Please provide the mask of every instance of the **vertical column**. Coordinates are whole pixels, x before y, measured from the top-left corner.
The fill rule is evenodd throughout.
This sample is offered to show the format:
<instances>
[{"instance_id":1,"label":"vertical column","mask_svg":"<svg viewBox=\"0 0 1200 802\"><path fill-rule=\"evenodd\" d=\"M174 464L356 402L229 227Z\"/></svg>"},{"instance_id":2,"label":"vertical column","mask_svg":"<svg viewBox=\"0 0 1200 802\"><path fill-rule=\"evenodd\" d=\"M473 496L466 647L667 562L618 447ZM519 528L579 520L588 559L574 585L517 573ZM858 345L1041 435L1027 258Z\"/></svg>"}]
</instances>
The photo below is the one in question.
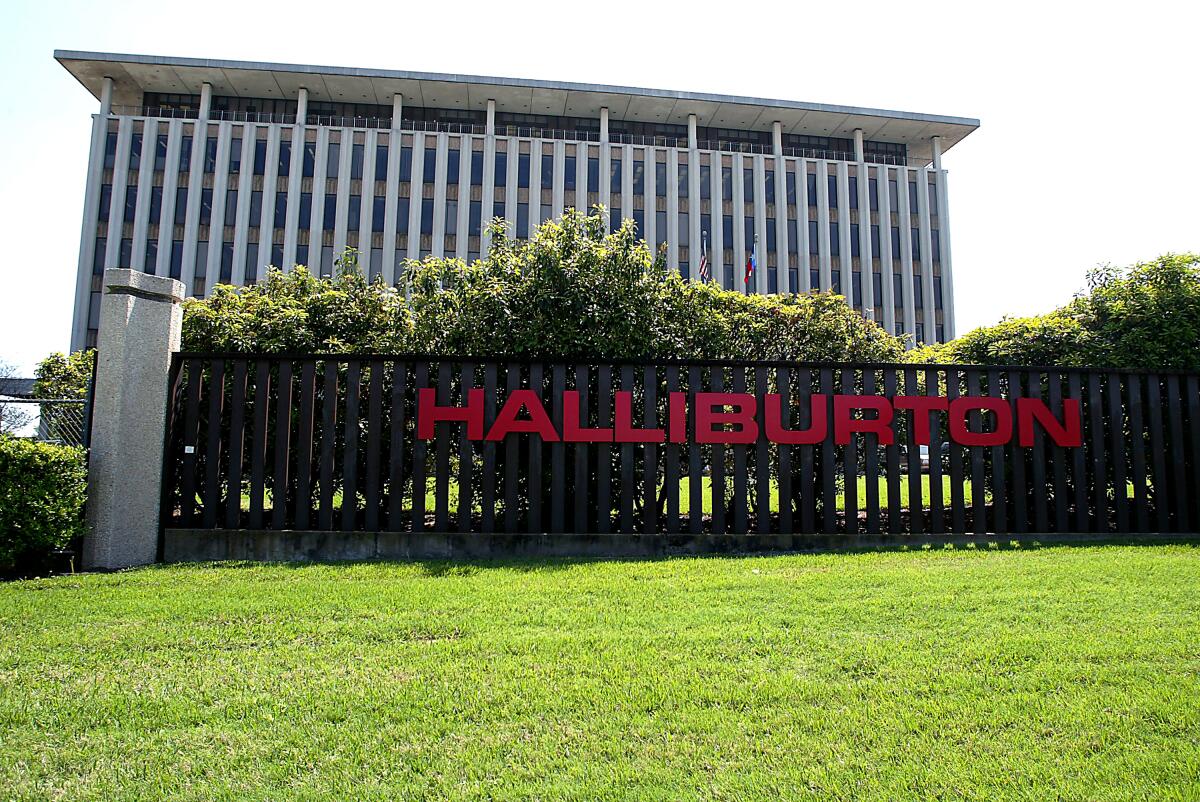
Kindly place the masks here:
<instances>
[{"instance_id":1,"label":"vertical column","mask_svg":"<svg viewBox=\"0 0 1200 802\"><path fill-rule=\"evenodd\" d=\"M857 127L854 131L854 157L856 162L861 162L865 161L864 148L863 129Z\"/></svg>"},{"instance_id":2,"label":"vertical column","mask_svg":"<svg viewBox=\"0 0 1200 802\"><path fill-rule=\"evenodd\" d=\"M218 124L218 133L209 234L204 297L222 279L220 272L224 248L224 226L229 164L229 150L231 146L232 125L227 121L223 121Z\"/></svg>"},{"instance_id":3,"label":"vertical column","mask_svg":"<svg viewBox=\"0 0 1200 802\"><path fill-rule=\"evenodd\" d=\"M956 338L954 310L953 276L952 271L950 241L950 217L947 190L947 172L942 169L936 169L936 177L939 224L940 252L940 269L942 282L943 310L943 322L946 341Z\"/></svg>"},{"instance_id":4,"label":"vertical column","mask_svg":"<svg viewBox=\"0 0 1200 802\"><path fill-rule=\"evenodd\" d=\"M542 139L536 138L531 142L530 155L529 186L527 195L529 209L528 218L529 230L525 232L518 231L518 237L532 237L533 232L540 223L541 199L541 191Z\"/></svg>"},{"instance_id":5,"label":"vertical column","mask_svg":"<svg viewBox=\"0 0 1200 802\"><path fill-rule=\"evenodd\" d=\"M922 285L921 301L923 308L924 339L927 343L936 341L936 311L934 297L934 283L930 212L928 200L929 196L929 172L924 166L918 169L918 191L917 195L918 209L919 241L920 246Z\"/></svg>"},{"instance_id":6,"label":"vertical column","mask_svg":"<svg viewBox=\"0 0 1200 802\"><path fill-rule=\"evenodd\" d=\"M114 569L154 562L159 554L160 494L156 491L162 479L169 371L173 353L180 348L184 287L179 281L128 270L109 269L104 274L105 292L101 300L93 425L89 455L87 516L89 526L84 541L84 562L88 568Z\"/></svg>"},{"instance_id":7,"label":"vertical column","mask_svg":"<svg viewBox=\"0 0 1200 802\"><path fill-rule=\"evenodd\" d=\"M198 112L198 119L203 120L208 120L210 116L211 108L212 85L205 81L201 86L200 102Z\"/></svg>"},{"instance_id":8,"label":"vertical column","mask_svg":"<svg viewBox=\"0 0 1200 802\"><path fill-rule=\"evenodd\" d=\"M644 152L643 189L644 229L640 234L646 241L653 257L657 257L657 192L656 188L657 162L657 150L652 147L645 147Z\"/></svg>"},{"instance_id":9,"label":"vertical column","mask_svg":"<svg viewBox=\"0 0 1200 802\"><path fill-rule=\"evenodd\" d=\"M667 157L666 168L666 203L667 207L666 216L667 229L665 233L667 245L667 263L669 268L678 272L679 268L679 227L678 210L679 204L678 191L679 187L678 164L679 151L675 148L669 148L666 152Z\"/></svg>"},{"instance_id":10,"label":"vertical column","mask_svg":"<svg viewBox=\"0 0 1200 802\"><path fill-rule=\"evenodd\" d=\"M516 235L516 228L518 193L518 171L521 140L515 137L508 137L508 150L505 201L505 211L507 226L507 236L513 239Z\"/></svg>"},{"instance_id":11,"label":"vertical column","mask_svg":"<svg viewBox=\"0 0 1200 802\"><path fill-rule=\"evenodd\" d=\"M99 211L99 202L104 166L104 153L114 80L105 76L102 86L99 114L93 116L86 187L83 210L77 273L76 292L72 325L71 350L80 350L86 345L94 260Z\"/></svg>"},{"instance_id":12,"label":"vertical column","mask_svg":"<svg viewBox=\"0 0 1200 802\"><path fill-rule=\"evenodd\" d=\"M711 231L712 235L712 241L709 253L709 259L711 275L721 287L725 287L724 276L724 227L723 223L724 207L722 172L723 166L722 156L717 150L711 153L712 163L710 171L712 215Z\"/></svg>"},{"instance_id":13,"label":"vertical column","mask_svg":"<svg viewBox=\"0 0 1200 802\"><path fill-rule=\"evenodd\" d=\"M324 206L327 183L326 179L330 128L318 126L315 146L314 173L312 180L310 226L308 253L308 267L314 275L321 275L324 269L322 263Z\"/></svg>"},{"instance_id":14,"label":"vertical column","mask_svg":"<svg viewBox=\"0 0 1200 802\"><path fill-rule=\"evenodd\" d=\"M174 236L174 220L179 171L179 159L182 136L182 120L172 119L167 124L168 145L165 157L160 214L157 222L159 227L156 264L152 268L156 275L165 276L169 274ZM151 265L146 265L147 272L151 271Z\"/></svg>"},{"instance_id":15,"label":"vertical column","mask_svg":"<svg viewBox=\"0 0 1200 802\"><path fill-rule=\"evenodd\" d=\"M609 111L608 107L602 107L600 110L600 143L606 143L609 141Z\"/></svg>"},{"instance_id":16,"label":"vertical column","mask_svg":"<svg viewBox=\"0 0 1200 802\"><path fill-rule=\"evenodd\" d=\"M766 200L774 203L776 224L776 241L778 289L779 293L787 293L790 289L789 279L790 261L788 249L788 223L790 212L787 202L787 184L788 166L784 157L777 155L774 159L775 181L775 196Z\"/></svg>"},{"instance_id":17,"label":"vertical column","mask_svg":"<svg viewBox=\"0 0 1200 802\"><path fill-rule=\"evenodd\" d=\"M831 265L830 226L828 187L828 162L819 159L816 163L816 186L818 205L818 217L817 226L820 287L821 291L829 291L832 286Z\"/></svg>"},{"instance_id":18,"label":"vertical column","mask_svg":"<svg viewBox=\"0 0 1200 802\"><path fill-rule=\"evenodd\" d=\"M191 158L189 168L187 203L184 221L184 238L181 277L187 296L195 293L195 278L197 259L200 210L204 179L204 165L207 148L208 125L202 116L192 127L193 132Z\"/></svg>"},{"instance_id":19,"label":"vertical column","mask_svg":"<svg viewBox=\"0 0 1200 802\"><path fill-rule=\"evenodd\" d=\"M701 211L702 207L700 185L700 154L695 145L691 144L688 151L688 185L689 235L689 260L691 268L691 280L698 280L698 271L703 245ZM694 142L695 128L695 115L689 115L689 143ZM710 252L709 259L713 257Z\"/></svg>"},{"instance_id":20,"label":"vertical column","mask_svg":"<svg viewBox=\"0 0 1200 802\"><path fill-rule=\"evenodd\" d=\"M697 114L688 114L688 145L689 151L695 151L698 147L697 124Z\"/></svg>"},{"instance_id":21,"label":"vertical column","mask_svg":"<svg viewBox=\"0 0 1200 802\"><path fill-rule=\"evenodd\" d=\"M877 176L880 237L881 287L882 291L883 325L889 334L896 334L894 289L895 285L891 233L890 175L890 169L882 165L875 168Z\"/></svg>"},{"instance_id":22,"label":"vertical column","mask_svg":"<svg viewBox=\"0 0 1200 802\"><path fill-rule=\"evenodd\" d=\"M306 145L305 133L307 116L308 92L306 88L300 87L298 94L296 122L291 131L291 147L287 194L287 207L284 237L284 263L281 268L290 269L296 262L299 226L299 218L303 181L303 158Z\"/></svg>"},{"instance_id":23,"label":"vertical column","mask_svg":"<svg viewBox=\"0 0 1200 802\"><path fill-rule=\"evenodd\" d=\"M744 158L741 154L734 154L732 161L732 196L733 218L733 288L740 292L746 292L745 267L749 245L745 240L745 213Z\"/></svg>"},{"instance_id":24,"label":"vertical column","mask_svg":"<svg viewBox=\"0 0 1200 802\"><path fill-rule=\"evenodd\" d=\"M797 213L798 261L800 269L800 287L805 294L814 289L811 285L811 270L809 224L809 205L807 180L808 163L801 157L797 162Z\"/></svg>"},{"instance_id":25,"label":"vertical column","mask_svg":"<svg viewBox=\"0 0 1200 802\"><path fill-rule=\"evenodd\" d=\"M393 117L392 128L388 135L388 164L386 178L385 211L382 259L382 274L386 283L390 286L396 286L396 253L398 209L399 174L402 149L402 135L398 127L398 118Z\"/></svg>"},{"instance_id":26,"label":"vertical column","mask_svg":"<svg viewBox=\"0 0 1200 802\"><path fill-rule=\"evenodd\" d=\"M574 200L574 205L577 211L587 214L591 212L588 206L588 187L589 143L582 141L575 144L576 160L576 196Z\"/></svg>"},{"instance_id":27,"label":"vertical column","mask_svg":"<svg viewBox=\"0 0 1200 802\"><path fill-rule=\"evenodd\" d=\"M136 270L145 272L145 256L153 182L154 162L157 149L157 120L148 118L143 122L142 145L138 168L137 189L137 198L132 239L131 267Z\"/></svg>"},{"instance_id":28,"label":"vertical column","mask_svg":"<svg viewBox=\"0 0 1200 802\"><path fill-rule=\"evenodd\" d=\"M118 266L119 250L121 240L123 236L126 187L128 180L130 149L132 134L132 119L128 117L119 117L118 132L111 189L109 217L104 264L106 268Z\"/></svg>"},{"instance_id":29,"label":"vertical column","mask_svg":"<svg viewBox=\"0 0 1200 802\"><path fill-rule=\"evenodd\" d=\"M782 130L780 121L774 121L772 127L773 154L777 156L782 155Z\"/></svg>"},{"instance_id":30,"label":"vertical column","mask_svg":"<svg viewBox=\"0 0 1200 802\"><path fill-rule=\"evenodd\" d=\"M375 165L378 141L378 131L370 128L365 134L363 167L360 185L360 217L358 233L359 266L362 273L369 279L380 272L380 266L372 263L374 219Z\"/></svg>"},{"instance_id":31,"label":"vertical column","mask_svg":"<svg viewBox=\"0 0 1200 802\"><path fill-rule=\"evenodd\" d=\"M420 258L420 240L422 235L420 226L423 201L423 190L424 158L435 158L435 154L426 154L425 142L427 137L422 133L418 132L414 134L411 163L411 181L409 211L408 240L407 258L415 260Z\"/></svg>"},{"instance_id":32,"label":"vertical column","mask_svg":"<svg viewBox=\"0 0 1200 802\"><path fill-rule=\"evenodd\" d=\"M496 104L494 99L489 99L487 102L486 112L485 131L485 136L495 136L495 122Z\"/></svg>"},{"instance_id":33,"label":"vertical column","mask_svg":"<svg viewBox=\"0 0 1200 802\"><path fill-rule=\"evenodd\" d=\"M607 127L602 118L601 140L599 150L598 203L604 207L603 217L607 225L611 218L611 148L607 140Z\"/></svg>"},{"instance_id":34,"label":"vertical column","mask_svg":"<svg viewBox=\"0 0 1200 802\"><path fill-rule=\"evenodd\" d=\"M250 244L250 206L253 189L254 163L254 146L258 141L258 126L248 121L241 129L241 167L238 171L238 209L233 231L233 275L237 276L241 272L241 281L234 279L235 284L247 285L258 281L258 273L261 268L258 263L249 269L246 264L246 252Z\"/></svg>"},{"instance_id":35,"label":"vertical column","mask_svg":"<svg viewBox=\"0 0 1200 802\"><path fill-rule=\"evenodd\" d=\"M896 171L897 175L900 240L900 249L903 290L903 309L904 331L909 334L915 334L915 308L913 280L913 260L911 230L911 213L909 201L909 173L907 167L899 167Z\"/></svg>"},{"instance_id":36,"label":"vertical column","mask_svg":"<svg viewBox=\"0 0 1200 802\"><path fill-rule=\"evenodd\" d=\"M446 205L447 164L448 160L449 136L445 133L437 133L435 141L435 167L433 201L433 210L431 254L437 257L442 257L445 253Z\"/></svg>"},{"instance_id":37,"label":"vertical column","mask_svg":"<svg viewBox=\"0 0 1200 802\"><path fill-rule=\"evenodd\" d=\"M871 217L869 183L870 181L869 170L865 162L860 162L857 167L859 206L859 218L860 254L863 308L866 316L873 320L875 302L873 280L873 257L871 238Z\"/></svg>"},{"instance_id":38,"label":"vertical column","mask_svg":"<svg viewBox=\"0 0 1200 802\"><path fill-rule=\"evenodd\" d=\"M393 94L391 130L401 130L402 124L403 96L401 92Z\"/></svg>"},{"instance_id":39,"label":"vertical column","mask_svg":"<svg viewBox=\"0 0 1200 802\"><path fill-rule=\"evenodd\" d=\"M339 258L347 246L348 211L351 179L352 154L354 143L354 129L342 127L340 135L338 176L337 181L335 222L333 246L333 255L335 260Z\"/></svg>"},{"instance_id":40,"label":"vertical column","mask_svg":"<svg viewBox=\"0 0 1200 802\"><path fill-rule=\"evenodd\" d=\"M286 227L286 211L284 220L276 220L276 198L278 191L281 144L285 131L282 125L272 124L267 127L267 138L266 159L262 189L258 243L253 275L256 283L263 281L266 276L266 267L273 264L274 237L276 227ZM284 264L276 264L272 266L284 269ZM289 155L289 176L290 172L290 153Z\"/></svg>"},{"instance_id":41,"label":"vertical column","mask_svg":"<svg viewBox=\"0 0 1200 802\"><path fill-rule=\"evenodd\" d=\"M753 193L755 228L758 244L756 256L757 265L754 277L754 291L760 294L767 294L769 290L769 267L768 263L769 245L767 237L767 201L765 193L765 156L755 155L753 159L753 176L754 182Z\"/></svg>"},{"instance_id":42,"label":"vertical column","mask_svg":"<svg viewBox=\"0 0 1200 802\"><path fill-rule=\"evenodd\" d=\"M932 158L932 165L935 170L941 170L942 145L940 136L935 136L931 138Z\"/></svg>"},{"instance_id":43,"label":"vertical column","mask_svg":"<svg viewBox=\"0 0 1200 802\"><path fill-rule=\"evenodd\" d=\"M472 136L461 136L460 141L460 162L458 192L455 257L467 261L469 254L469 215L471 199L471 165L474 153Z\"/></svg>"},{"instance_id":44,"label":"vertical column","mask_svg":"<svg viewBox=\"0 0 1200 802\"><path fill-rule=\"evenodd\" d=\"M848 184L848 163L840 161L836 164L837 176L838 194L840 198L838 209L839 225L838 229L839 239L841 291L849 305L853 308L853 272L851 238L851 215Z\"/></svg>"},{"instance_id":45,"label":"vertical column","mask_svg":"<svg viewBox=\"0 0 1200 802\"><path fill-rule=\"evenodd\" d=\"M623 218L633 218L633 173L634 151L632 145L626 144L622 147L622 153L621 208ZM644 232L638 232L638 235L644 237ZM618 226L621 221L617 221Z\"/></svg>"},{"instance_id":46,"label":"vertical column","mask_svg":"<svg viewBox=\"0 0 1200 802\"><path fill-rule=\"evenodd\" d=\"M484 139L483 183L481 197L481 229L486 229L493 217L495 188L495 167L498 142L493 133L488 133ZM480 249L481 258L486 257L490 249L490 235L484 230L480 231L481 238ZM494 117L495 101L488 100L490 126L494 132Z\"/></svg>"},{"instance_id":47,"label":"vertical column","mask_svg":"<svg viewBox=\"0 0 1200 802\"><path fill-rule=\"evenodd\" d=\"M552 213L555 218L560 218L564 212L565 200L565 153L566 143L562 140L554 140L553 145L552 201Z\"/></svg>"}]
</instances>

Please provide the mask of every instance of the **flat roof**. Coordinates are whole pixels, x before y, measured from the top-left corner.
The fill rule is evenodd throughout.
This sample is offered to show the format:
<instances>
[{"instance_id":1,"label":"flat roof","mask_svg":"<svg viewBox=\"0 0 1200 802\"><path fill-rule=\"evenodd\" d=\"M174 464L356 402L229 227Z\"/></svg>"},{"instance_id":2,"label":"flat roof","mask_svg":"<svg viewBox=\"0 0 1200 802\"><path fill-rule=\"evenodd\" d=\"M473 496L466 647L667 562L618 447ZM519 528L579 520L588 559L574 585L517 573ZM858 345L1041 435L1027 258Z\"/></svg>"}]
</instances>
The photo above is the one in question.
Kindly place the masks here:
<instances>
[{"instance_id":1,"label":"flat roof","mask_svg":"<svg viewBox=\"0 0 1200 802\"><path fill-rule=\"evenodd\" d=\"M596 118L605 106L613 119L686 124L689 114L696 114L700 126L769 131L776 120L787 133L851 138L855 128L862 128L867 139L906 144L914 157L929 157L932 136L941 136L946 151L980 125L978 119L869 108L718 94L527 79L375 69L58 50L53 56L98 99L105 76L114 79L114 105L140 105L143 92L199 94L202 83L211 83L214 95L284 99L296 97L300 88L307 88L310 100L389 105L394 94L401 93L409 104L436 108L486 110L488 99L495 100L497 111Z\"/></svg>"}]
</instances>

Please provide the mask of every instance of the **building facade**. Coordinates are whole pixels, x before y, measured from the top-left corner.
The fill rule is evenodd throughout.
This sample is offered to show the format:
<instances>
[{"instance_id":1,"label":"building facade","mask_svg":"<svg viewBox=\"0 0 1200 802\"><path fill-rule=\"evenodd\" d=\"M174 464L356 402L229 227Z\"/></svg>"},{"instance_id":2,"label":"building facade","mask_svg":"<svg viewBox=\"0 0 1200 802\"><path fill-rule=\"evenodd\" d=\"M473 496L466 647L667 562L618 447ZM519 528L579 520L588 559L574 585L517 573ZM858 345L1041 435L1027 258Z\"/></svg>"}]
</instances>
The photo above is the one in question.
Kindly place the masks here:
<instances>
[{"instance_id":1,"label":"building facade","mask_svg":"<svg viewBox=\"0 0 1200 802\"><path fill-rule=\"evenodd\" d=\"M941 154L977 127L978 120L797 102L592 85L389 71L57 51L56 58L100 101L91 136L71 348L94 345L103 269L125 267L179 279L197 297L206 297L217 283L247 284L262 280L268 266L304 264L324 275L346 247L358 249L361 270L390 283L403 282L405 260L431 255L475 259L487 253L486 222L503 216L510 236L523 237L569 208L605 207L611 228L632 217L641 236L684 276L698 281L701 254L706 252L712 278L731 290L762 293L832 290L887 329L925 343L955 336L946 173ZM743 268L753 252L758 268L747 287Z\"/></svg>"}]
</instances>

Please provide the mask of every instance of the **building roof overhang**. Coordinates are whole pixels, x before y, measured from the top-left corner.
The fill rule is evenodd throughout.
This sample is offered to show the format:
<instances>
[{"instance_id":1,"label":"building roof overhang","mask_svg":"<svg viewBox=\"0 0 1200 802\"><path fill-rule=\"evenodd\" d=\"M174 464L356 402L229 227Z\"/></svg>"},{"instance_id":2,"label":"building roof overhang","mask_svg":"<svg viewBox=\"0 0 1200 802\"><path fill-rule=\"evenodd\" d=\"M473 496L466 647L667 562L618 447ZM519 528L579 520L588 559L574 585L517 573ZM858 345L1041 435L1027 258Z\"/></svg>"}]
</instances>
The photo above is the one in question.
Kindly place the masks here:
<instances>
[{"instance_id":1,"label":"building roof overhang","mask_svg":"<svg viewBox=\"0 0 1200 802\"><path fill-rule=\"evenodd\" d=\"M113 105L140 105L143 92L199 94L203 83L209 83L215 95L270 98L295 98L302 87L308 90L310 100L389 105L397 92L403 95L405 103L436 108L486 110L488 100L495 100L497 111L595 118L605 106L613 119L686 124L690 114L696 114L700 126L769 131L777 120L785 133L847 137L861 127L866 139L907 145L912 158L929 158L933 136L941 136L944 152L980 126L977 119L868 108L728 95L539 80L389 70L56 50L54 57L98 99L105 76L114 79Z\"/></svg>"}]
</instances>

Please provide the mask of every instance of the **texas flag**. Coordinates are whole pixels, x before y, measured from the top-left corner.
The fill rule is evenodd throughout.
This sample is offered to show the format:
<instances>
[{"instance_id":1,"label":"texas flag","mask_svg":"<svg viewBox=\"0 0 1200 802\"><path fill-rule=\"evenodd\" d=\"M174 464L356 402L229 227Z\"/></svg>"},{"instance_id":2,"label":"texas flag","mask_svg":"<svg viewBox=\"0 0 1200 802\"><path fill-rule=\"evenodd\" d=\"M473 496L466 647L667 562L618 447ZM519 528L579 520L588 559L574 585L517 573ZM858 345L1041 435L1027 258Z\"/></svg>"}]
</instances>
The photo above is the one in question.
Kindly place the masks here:
<instances>
[{"instance_id":1,"label":"texas flag","mask_svg":"<svg viewBox=\"0 0 1200 802\"><path fill-rule=\"evenodd\" d=\"M756 253L758 238L755 234L753 246L745 266L745 271L744 282L748 290L752 278L756 270L757 264Z\"/></svg>"}]
</instances>

